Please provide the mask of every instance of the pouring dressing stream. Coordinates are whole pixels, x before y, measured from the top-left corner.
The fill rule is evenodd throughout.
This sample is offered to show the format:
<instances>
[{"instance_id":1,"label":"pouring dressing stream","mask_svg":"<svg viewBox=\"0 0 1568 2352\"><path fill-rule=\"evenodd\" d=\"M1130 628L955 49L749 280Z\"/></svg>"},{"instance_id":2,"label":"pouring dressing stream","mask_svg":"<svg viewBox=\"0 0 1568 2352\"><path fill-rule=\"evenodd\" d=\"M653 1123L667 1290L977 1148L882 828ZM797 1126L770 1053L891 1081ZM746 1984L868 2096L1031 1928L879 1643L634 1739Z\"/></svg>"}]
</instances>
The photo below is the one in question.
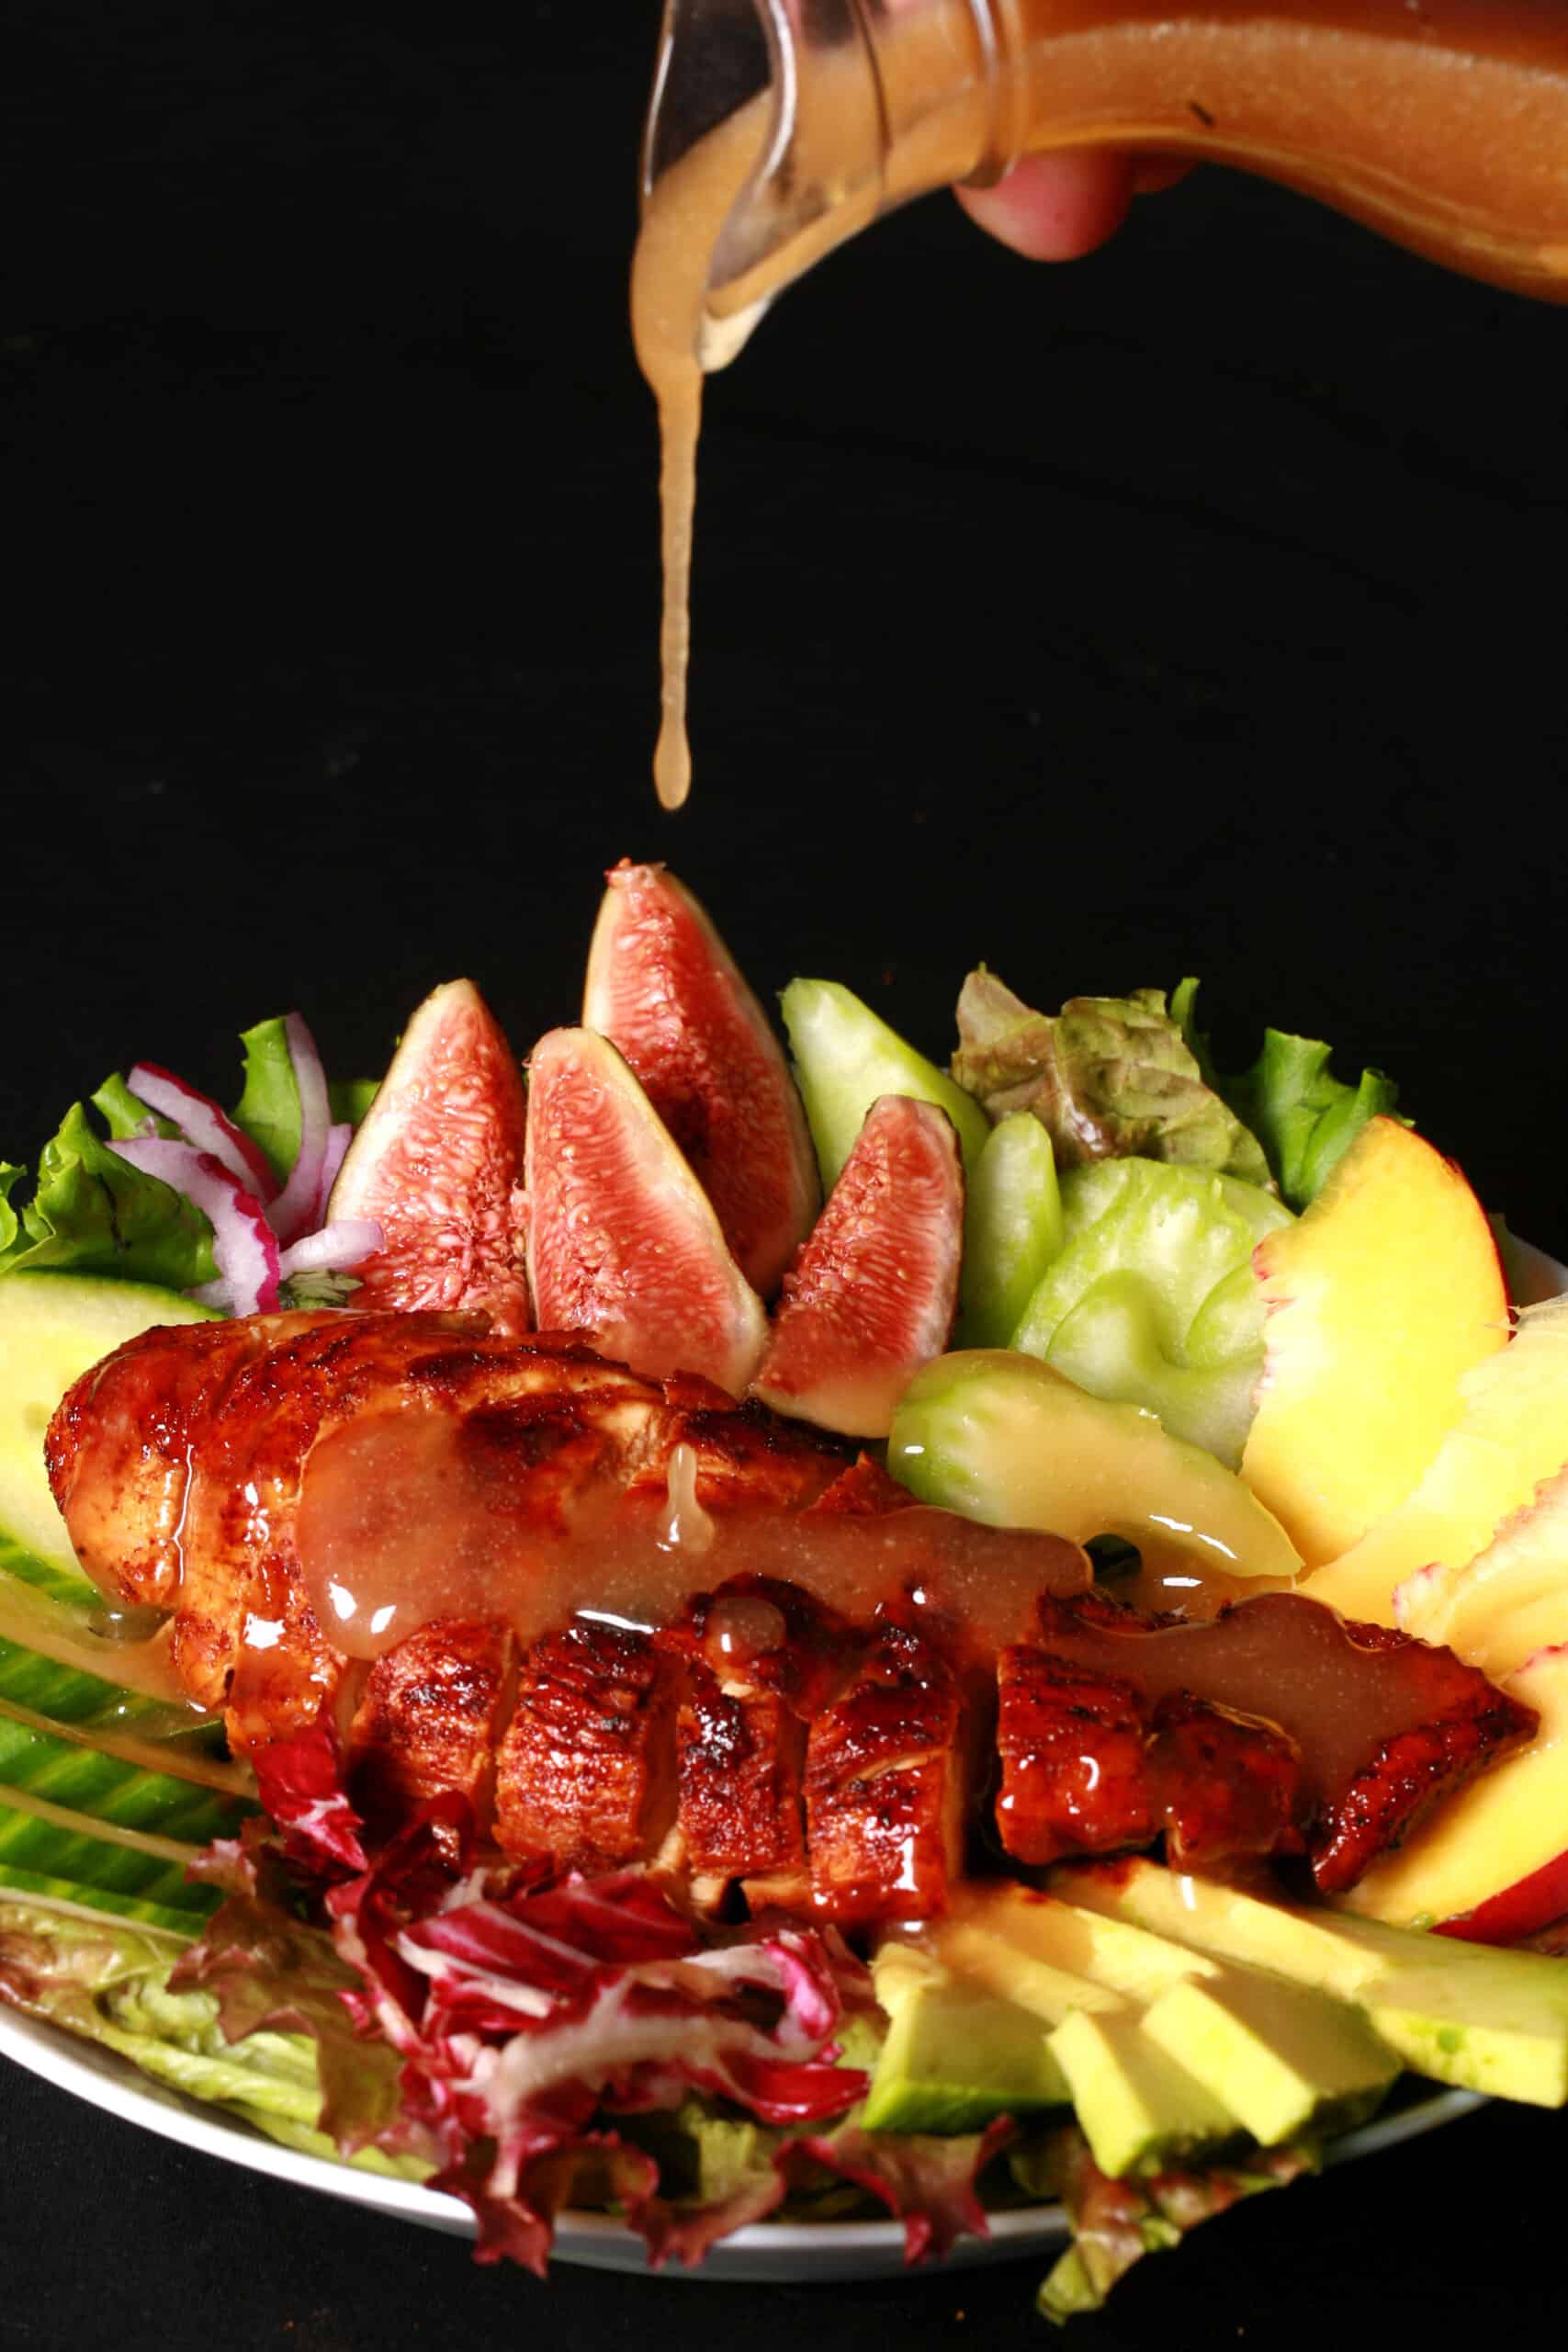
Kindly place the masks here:
<instances>
[{"instance_id":1,"label":"pouring dressing stream","mask_svg":"<svg viewBox=\"0 0 1568 2352\"><path fill-rule=\"evenodd\" d=\"M997 178L1024 153L1100 145L1225 161L1311 195L1449 267L1544 300L1568 300L1568 0L1517 0L1505 11L1485 0L1224 0L1173 11L1156 0L668 0L643 155L641 226L632 269L631 311L637 358L658 402L662 448L662 711L654 776L662 806L679 807L691 786L686 707L693 517L704 375L729 363L779 290L881 214L941 186Z\"/></svg>"}]
</instances>

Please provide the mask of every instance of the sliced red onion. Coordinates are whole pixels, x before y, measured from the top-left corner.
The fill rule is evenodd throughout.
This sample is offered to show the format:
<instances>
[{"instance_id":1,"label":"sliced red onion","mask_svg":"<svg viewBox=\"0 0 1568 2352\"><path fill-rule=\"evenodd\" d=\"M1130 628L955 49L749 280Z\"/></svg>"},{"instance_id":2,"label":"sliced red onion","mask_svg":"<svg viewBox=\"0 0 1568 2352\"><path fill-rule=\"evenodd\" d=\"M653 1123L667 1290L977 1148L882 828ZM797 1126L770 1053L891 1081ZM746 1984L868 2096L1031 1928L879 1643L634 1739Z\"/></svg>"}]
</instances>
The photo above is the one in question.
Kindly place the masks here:
<instances>
[{"instance_id":1,"label":"sliced red onion","mask_svg":"<svg viewBox=\"0 0 1568 2352\"><path fill-rule=\"evenodd\" d=\"M325 1220L332 1191L340 1171L354 1133L352 1123L334 1124L329 1127L313 1224L320 1225Z\"/></svg>"},{"instance_id":2,"label":"sliced red onion","mask_svg":"<svg viewBox=\"0 0 1568 2352\"><path fill-rule=\"evenodd\" d=\"M131 1137L109 1146L126 1162L165 1182L193 1204L210 1221L219 1280L194 1294L201 1303L218 1306L237 1316L275 1310L278 1303L279 1259L277 1241L259 1201L216 1157L186 1142L161 1137Z\"/></svg>"},{"instance_id":3,"label":"sliced red onion","mask_svg":"<svg viewBox=\"0 0 1568 2352\"><path fill-rule=\"evenodd\" d=\"M130 1070L128 1081L130 1091L153 1112L177 1125L187 1141L214 1159L261 1201L269 1201L279 1188L260 1148L225 1114L217 1102L162 1067L141 1061Z\"/></svg>"},{"instance_id":4,"label":"sliced red onion","mask_svg":"<svg viewBox=\"0 0 1568 2352\"><path fill-rule=\"evenodd\" d=\"M366 1219L339 1219L294 1242L279 1255L278 1269L280 1278L288 1280L298 1274L323 1271L347 1271L382 1249L384 1233L378 1222Z\"/></svg>"},{"instance_id":5,"label":"sliced red onion","mask_svg":"<svg viewBox=\"0 0 1568 2352\"><path fill-rule=\"evenodd\" d=\"M331 1121L328 1090L323 1066L309 1029L299 1012L290 1012L285 1020L285 1034L297 1086L300 1114L300 1145L288 1182L270 1206L271 1221L279 1240L287 1245L310 1229L317 1216Z\"/></svg>"}]
</instances>

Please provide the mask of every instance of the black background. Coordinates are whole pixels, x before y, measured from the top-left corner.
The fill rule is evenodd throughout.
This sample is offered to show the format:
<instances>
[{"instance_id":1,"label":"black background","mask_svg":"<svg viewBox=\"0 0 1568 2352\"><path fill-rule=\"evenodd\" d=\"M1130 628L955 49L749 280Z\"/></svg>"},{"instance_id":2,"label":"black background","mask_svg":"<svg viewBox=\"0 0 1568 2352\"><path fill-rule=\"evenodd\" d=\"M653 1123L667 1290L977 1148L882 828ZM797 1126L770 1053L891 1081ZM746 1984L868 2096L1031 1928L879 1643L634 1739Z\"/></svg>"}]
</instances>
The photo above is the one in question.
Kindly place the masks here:
<instances>
[{"instance_id":1,"label":"black background","mask_svg":"<svg viewBox=\"0 0 1568 2352\"><path fill-rule=\"evenodd\" d=\"M518 1044L574 1012L602 868L620 855L665 857L702 895L762 991L803 970L844 978L939 1055L964 969L983 956L1036 1001L1202 974L1224 1060L1248 1058L1266 1018L1393 1071L1409 1109L1522 1232L1565 1248L1561 1008L1562 539L1568 485L1563 316L1444 275L1289 197L1213 171L1156 200L1094 261L1035 272L982 241L942 198L884 224L790 295L711 397L700 522L691 809L661 818L647 776L656 710L654 438L624 322L637 131L656 31L653 0L410 10L283 0L12 0L1 110L0 369L9 419L0 492L13 616L0 633L4 1149L30 1158L71 1097L141 1055L231 1096L239 1026L297 1003L337 1070L372 1069L428 985L472 973ZM552 2288L470 2267L459 2245L250 2178L110 2123L9 2069L0 2077L6 2345L509 2345L534 2328L606 2347L681 2328L758 2340L1038 2343L1031 2267L845 2290L739 2290L558 2272ZM1493 2109L1427 2142L1253 2207L1133 2279L1078 2344L1200 2346L1313 2328L1348 2346L1386 2344L1392 2327L1525 2328L1552 2310L1557 2120Z\"/></svg>"}]
</instances>

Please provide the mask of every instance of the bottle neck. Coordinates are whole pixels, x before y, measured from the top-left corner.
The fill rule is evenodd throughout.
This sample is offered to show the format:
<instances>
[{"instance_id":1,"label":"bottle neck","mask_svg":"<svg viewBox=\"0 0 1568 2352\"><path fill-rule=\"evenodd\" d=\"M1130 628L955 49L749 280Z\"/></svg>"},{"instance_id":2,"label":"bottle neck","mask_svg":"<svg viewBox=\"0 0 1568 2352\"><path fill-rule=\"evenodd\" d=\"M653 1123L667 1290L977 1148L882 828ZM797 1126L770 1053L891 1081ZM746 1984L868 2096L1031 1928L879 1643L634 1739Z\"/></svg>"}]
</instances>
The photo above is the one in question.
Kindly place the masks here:
<instances>
[{"instance_id":1,"label":"bottle neck","mask_svg":"<svg viewBox=\"0 0 1568 2352\"><path fill-rule=\"evenodd\" d=\"M705 368L726 365L775 294L885 211L953 180L998 176L1021 151L1027 125L1019 108L1017 79L1003 69L1019 33L1019 0L666 0L663 41L642 159L645 215L673 187L704 184L707 200L707 269L699 345Z\"/></svg>"},{"instance_id":2,"label":"bottle neck","mask_svg":"<svg viewBox=\"0 0 1568 2352\"><path fill-rule=\"evenodd\" d=\"M1028 151L1030 126L1024 77L1015 69L1030 38L1023 0L967 0L982 60L988 103L987 137L985 151L965 178L984 185L998 179Z\"/></svg>"}]
</instances>

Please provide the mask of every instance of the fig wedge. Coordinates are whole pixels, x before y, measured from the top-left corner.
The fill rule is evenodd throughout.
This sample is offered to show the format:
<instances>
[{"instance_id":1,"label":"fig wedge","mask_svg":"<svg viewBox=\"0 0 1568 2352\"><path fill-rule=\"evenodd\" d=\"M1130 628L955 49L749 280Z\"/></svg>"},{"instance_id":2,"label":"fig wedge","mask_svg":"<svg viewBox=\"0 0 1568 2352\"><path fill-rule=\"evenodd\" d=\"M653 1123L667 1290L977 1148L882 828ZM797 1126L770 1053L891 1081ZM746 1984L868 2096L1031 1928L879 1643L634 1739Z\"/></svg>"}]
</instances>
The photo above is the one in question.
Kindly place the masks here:
<instances>
[{"instance_id":1,"label":"fig wedge","mask_svg":"<svg viewBox=\"0 0 1568 2352\"><path fill-rule=\"evenodd\" d=\"M586 1029L557 1029L541 1039L530 1057L530 1103L526 1151L529 1279L539 1328L591 1331L600 1351L649 1378L696 1373L739 1396L761 1359L767 1329L763 1306L735 1263L709 1201L624 1057L607 1039Z\"/></svg>"},{"instance_id":2,"label":"fig wedge","mask_svg":"<svg viewBox=\"0 0 1568 2352\"><path fill-rule=\"evenodd\" d=\"M525 1206L523 1194L525 1100L521 1069L503 1033L470 980L459 979L438 986L417 1008L342 1165L328 1204L327 1218L373 1218L382 1226L384 1248L358 1267L355 1308L483 1310L502 1336L520 1336L531 1328L525 1276Z\"/></svg>"},{"instance_id":3,"label":"fig wedge","mask_svg":"<svg viewBox=\"0 0 1568 2352\"><path fill-rule=\"evenodd\" d=\"M766 1015L700 903L664 866L623 861L611 871L589 954L582 1024L607 1037L622 1054L708 1195L729 1249L746 1279L764 1298L772 1295L821 1204L816 1159L798 1093Z\"/></svg>"},{"instance_id":4,"label":"fig wedge","mask_svg":"<svg viewBox=\"0 0 1568 2352\"><path fill-rule=\"evenodd\" d=\"M784 1281L771 1339L750 1393L776 1410L853 1437L886 1436L895 1407L916 1372L946 1348L956 1308L965 1204L958 1137L947 1115L930 1102L886 1094L874 1102L819 1219Z\"/></svg>"}]
</instances>

